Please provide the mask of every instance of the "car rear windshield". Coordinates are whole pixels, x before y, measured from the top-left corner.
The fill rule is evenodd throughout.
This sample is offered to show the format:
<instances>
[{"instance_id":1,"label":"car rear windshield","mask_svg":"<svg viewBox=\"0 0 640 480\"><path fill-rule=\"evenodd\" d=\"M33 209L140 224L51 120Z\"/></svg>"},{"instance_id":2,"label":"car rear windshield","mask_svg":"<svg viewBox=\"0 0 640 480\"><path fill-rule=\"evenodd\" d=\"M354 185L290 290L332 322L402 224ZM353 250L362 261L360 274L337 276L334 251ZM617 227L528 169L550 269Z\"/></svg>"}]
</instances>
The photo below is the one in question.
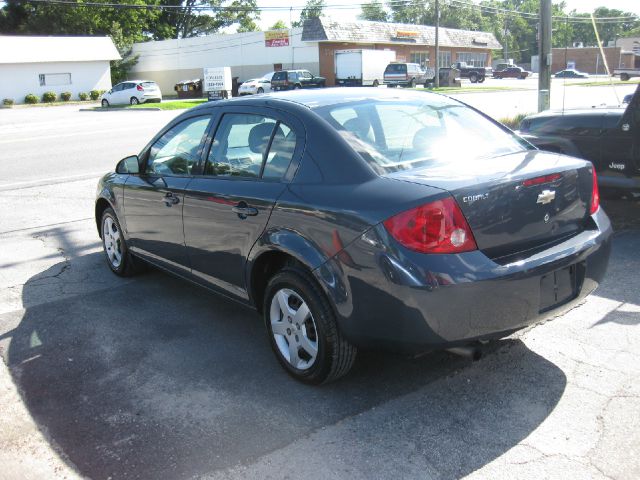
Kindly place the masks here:
<instances>
[{"instance_id":1,"label":"car rear windshield","mask_svg":"<svg viewBox=\"0 0 640 480\"><path fill-rule=\"evenodd\" d=\"M146 81L148 82L142 82L141 85L144 88L153 88L157 87L157 85L156 83L151 81Z\"/></svg>"},{"instance_id":2,"label":"car rear windshield","mask_svg":"<svg viewBox=\"0 0 640 480\"><path fill-rule=\"evenodd\" d=\"M390 64L385 68L385 73L389 73L393 74L398 73L406 73L407 71L407 65L405 64Z\"/></svg>"},{"instance_id":3,"label":"car rear windshield","mask_svg":"<svg viewBox=\"0 0 640 480\"><path fill-rule=\"evenodd\" d=\"M435 164L457 162L463 168L466 163L534 148L519 137L509 132L469 107L444 97L430 96L428 100L421 101L413 99L365 100L349 103L319 107L315 111L341 133L350 144L379 174L383 174Z\"/></svg>"}]
</instances>

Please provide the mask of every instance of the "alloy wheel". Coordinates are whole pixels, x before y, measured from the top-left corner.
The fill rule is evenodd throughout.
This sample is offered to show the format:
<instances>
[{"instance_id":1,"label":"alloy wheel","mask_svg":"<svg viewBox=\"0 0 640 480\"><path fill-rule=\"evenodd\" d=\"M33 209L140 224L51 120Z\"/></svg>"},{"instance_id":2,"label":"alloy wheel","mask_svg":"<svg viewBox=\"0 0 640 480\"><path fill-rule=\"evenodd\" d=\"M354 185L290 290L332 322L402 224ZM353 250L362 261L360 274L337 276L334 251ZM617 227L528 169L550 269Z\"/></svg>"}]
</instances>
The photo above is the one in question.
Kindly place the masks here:
<instances>
[{"instance_id":1,"label":"alloy wheel","mask_svg":"<svg viewBox=\"0 0 640 480\"><path fill-rule=\"evenodd\" d=\"M122 260L122 237L117 225L110 216L105 216L103 221L102 232L105 252L111 265L116 269L120 267Z\"/></svg>"},{"instance_id":2,"label":"alloy wheel","mask_svg":"<svg viewBox=\"0 0 640 480\"><path fill-rule=\"evenodd\" d=\"M282 357L293 367L299 370L306 370L312 367L316 360L318 352L318 334L315 322L307 304L296 291L286 288L282 288L276 292L272 299L270 309L270 320L272 333L278 349Z\"/></svg>"}]
</instances>

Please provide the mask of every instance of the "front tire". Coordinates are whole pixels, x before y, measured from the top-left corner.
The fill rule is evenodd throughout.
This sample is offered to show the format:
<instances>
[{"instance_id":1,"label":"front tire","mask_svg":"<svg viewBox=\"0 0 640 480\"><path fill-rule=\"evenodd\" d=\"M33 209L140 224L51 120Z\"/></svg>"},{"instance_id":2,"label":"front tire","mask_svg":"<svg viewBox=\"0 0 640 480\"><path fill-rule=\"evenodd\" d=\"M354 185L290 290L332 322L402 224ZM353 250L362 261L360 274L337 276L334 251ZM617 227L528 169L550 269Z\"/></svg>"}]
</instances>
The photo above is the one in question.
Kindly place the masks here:
<instances>
[{"instance_id":1,"label":"front tire","mask_svg":"<svg viewBox=\"0 0 640 480\"><path fill-rule=\"evenodd\" d=\"M260 86L257 90L257 94L261 94L264 93L264 89L261 87Z\"/></svg>"},{"instance_id":2,"label":"front tire","mask_svg":"<svg viewBox=\"0 0 640 480\"><path fill-rule=\"evenodd\" d=\"M469 79L471 83L477 83L478 79L478 75L476 73L472 73L469 75Z\"/></svg>"},{"instance_id":3,"label":"front tire","mask_svg":"<svg viewBox=\"0 0 640 480\"><path fill-rule=\"evenodd\" d=\"M623 81L628 81L630 78L629 74L625 73L621 73L620 76L620 80Z\"/></svg>"},{"instance_id":4,"label":"front tire","mask_svg":"<svg viewBox=\"0 0 640 480\"><path fill-rule=\"evenodd\" d=\"M379 84L378 80L374 80L372 85L375 89L376 88L380 85Z\"/></svg>"},{"instance_id":5,"label":"front tire","mask_svg":"<svg viewBox=\"0 0 640 480\"><path fill-rule=\"evenodd\" d=\"M137 97L131 97L130 101L130 105L138 105L140 102Z\"/></svg>"},{"instance_id":6,"label":"front tire","mask_svg":"<svg viewBox=\"0 0 640 480\"><path fill-rule=\"evenodd\" d=\"M109 106L109 102L105 99L104 98L101 102L102 107L104 108L108 108Z\"/></svg>"},{"instance_id":7,"label":"front tire","mask_svg":"<svg viewBox=\"0 0 640 480\"><path fill-rule=\"evenodd\" d=\"M105 253L109 267L115 274L124 277L132 276L135 272L134 260L130 254L117 217L113 209L107 208L103 213L101 220L101 233L104 253Z\"/></svg>"},{"instance_id":8,"label":"front tire","mask_svg":"<svg viewBox=\"0 0 640 480\"><path fill-rule=\"evenodd\" d=\"M279 362L288 373L297 380L310 384L319 384L331 382L345 375L353 365L357 351L342 335L338 329L335 314L328 299L310 274L298 267L286 267L271 278L267 286L264 298L263 315L271 346Z\"/></svg>"}]
</instances>

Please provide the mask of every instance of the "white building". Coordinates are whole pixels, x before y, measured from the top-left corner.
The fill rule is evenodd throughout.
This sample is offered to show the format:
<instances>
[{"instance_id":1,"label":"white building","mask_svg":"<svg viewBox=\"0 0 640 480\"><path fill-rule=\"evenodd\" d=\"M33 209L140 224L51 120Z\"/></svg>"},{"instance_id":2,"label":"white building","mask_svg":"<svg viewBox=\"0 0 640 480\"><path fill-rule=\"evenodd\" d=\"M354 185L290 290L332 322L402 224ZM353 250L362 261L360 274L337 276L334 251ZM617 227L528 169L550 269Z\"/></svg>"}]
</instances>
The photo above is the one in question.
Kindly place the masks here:
<instances>
[{"instance_id":1,"label":"white building","mask_svg":"<svg viewBox=\"0 0 640 480\"><path fill-rule=\"evenodd\" d=\"M77 99L80 92L87 93L92 90L107 90L111 88L110 61L121 58L110 37L57 37L35 36L0 36L0 100L5 98L12 99L17 103L23 103L25 95L34 94L40 99L44 92L52 91L59 95L63 92L72 92L72 99Z\"/></svg>"}]
</instances>

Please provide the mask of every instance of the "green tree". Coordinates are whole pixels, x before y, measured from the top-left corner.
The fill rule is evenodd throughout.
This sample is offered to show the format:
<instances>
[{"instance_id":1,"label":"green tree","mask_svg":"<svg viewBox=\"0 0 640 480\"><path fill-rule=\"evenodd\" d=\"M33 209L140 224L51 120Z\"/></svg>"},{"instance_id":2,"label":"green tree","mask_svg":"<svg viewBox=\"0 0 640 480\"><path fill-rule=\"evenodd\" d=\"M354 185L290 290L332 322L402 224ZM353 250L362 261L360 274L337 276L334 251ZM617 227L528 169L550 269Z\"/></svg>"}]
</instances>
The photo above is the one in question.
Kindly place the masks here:
<instances>
[{"instance_id":1,"label":"green tree","mask_svg":"<svg viewBox=\"0 0 640 480\"><path fill-rule=\"evenodd\" d=\"M275 30L288 29L288 27L284 21L283 20L279 20L275 23L270 27L269 26L269 30Z\"/></svg>"},{"instance_id":2,"label":"green tree","mask_svg":"<svg viewBox=\"0 0 640 480\"><path fill-rule=\"evenodd\" d=\"M308 0L305 6L301 12L299 21L291 23L293 27L300 27L304 24L305 20L313 18L319 18L324 16L323 10L326 6L324 0Z\"/></svg>"},{"instance_id":3,"label":"green tree","mask_svg":"<svg viewBox=\"0 0 640 480\"><path fill-rule=\"evenodd\" d=\"M164 10L154 28L152 34L154 39L185 38L214 33L231 26L238 24L238 31L253 31L257 29L255 21L259 19L259 13L256 0L159 0L161 5L180 7ZM211 11L202 11L202 7L211 7Z\"/></svg>"},{"instance_id":4,"label":"green tree","mask_svg":"<svg viewBox=\"0 0 640 480\"><path fill-rule=\"evenodd\" d=\"M374 21L386 22L388 19L388 15L385 9L383 4L378 0L372 0L368 3L361 5L361 13L358 17L363 20Z\"/></svg>"}]
</instances>

